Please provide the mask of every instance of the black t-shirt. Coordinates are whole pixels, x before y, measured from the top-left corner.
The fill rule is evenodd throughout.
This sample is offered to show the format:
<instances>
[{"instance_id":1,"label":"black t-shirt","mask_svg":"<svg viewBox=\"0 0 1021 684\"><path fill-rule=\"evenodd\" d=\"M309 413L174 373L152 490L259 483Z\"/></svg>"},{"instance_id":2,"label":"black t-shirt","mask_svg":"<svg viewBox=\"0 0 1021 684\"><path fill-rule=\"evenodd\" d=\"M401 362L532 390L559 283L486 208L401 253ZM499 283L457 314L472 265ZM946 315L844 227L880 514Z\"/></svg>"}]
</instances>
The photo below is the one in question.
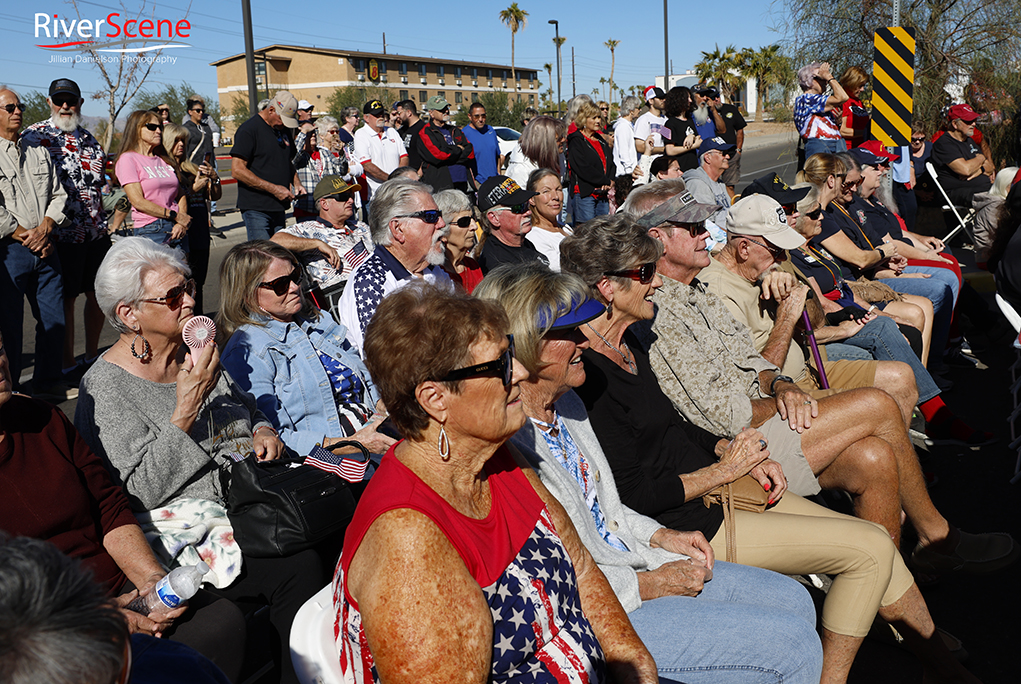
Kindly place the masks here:
<instances>
[{"instance_id":1,"label":"black t-shirt","mask_svg":"<svg viewBox=\"0 0 1021 684\"><path fill-rule=\"evenodd\" d=\"M737 131L746 127L747 123L736 106L727 102L718 106L717 109L726 124L726 132L720 136L729 144L733 145L737 145Z\"/></svg>"},{"instance_id":2,"label":"black t-shirt","mask_svg":"<svg viewBox=\"0 0 1021 684\"><path fill-rule=\"evenodd\" d=\"M875 233L870 223L862 200L856 196L852 202L845 207L832 201L828 208L823 214L820 234L812 239L812 245L821 245L825 240L839 232L843 232L859 249L867 251L876 249L878 245L882 243L880 236ZM860 276L864 271L840 259L841 265L856 277Z\"/></svg>"},{"instance_id":3,"label":"black t-shirt","mask_svg":"<svg viewBox=\"0 0 1021 684\"><path fill-rule=\"evenodd\" d=\"M959 175L950 168L949 164L957 159L969 160L981 153L981 148L973 139L967 138L963 141L959 141L948 133L944 133L933 144L930 160L936 170L939 182L949 195L954 190L966 190L972 194L989 190L992 185L987 175L982 174L970 180L961 179ZM959 197L952 196L956 201Z\"/></svg>"},{"instance_id":4,"label":"black t-shirt","mask_svg":"<svg viewBox=\"0 0 1021 684\"><path fill-rule=\"evenodd\" d=\"M695 126L690 120L682 120L676 117L672 117L667 120L665 126L671 131L670 143L677 146L682 146L688 135L696 135L697 133ZM698 161L697 150L692 150L673 157L678 160L681 172L687 171L698 167Z\"/></svg>"},{"instance_id":5,"label":"black t-shirt","mask_svg":"<svg viewBox=\"0 0 1021 684\"><path fill-rule=\"evenodd\" d=\"M477 260L484 274L503 264L529 263L533 261L538 261L548 266L549 262L547 258L537 250L527 238L523 238L521 247L514 247L506 245L493 235L489 235Z\"/></svg>"},{"instance_id":6,"label":"black t-shirt","mask_svg":"<svg viewBox=\"0 0 1021 684\"><path fill-rule=\"evenodd\" d=\"M290 187L295 171L292 162L294 150L291 138L287 131L275 129L263 120L261 116L256 115L241 125L236 132L234 144L230 155L247 161L249 170L263 180L285 187ZM239 181L237 206L240 211L254 210L259 211L283 211L289 208L290 202L286 200L279 200L266 191L255 189Z\"/></svg>"},{"instance_id":7,"label":"black t-shirt","mask_svg":"<svg viewBox=\"0 0 1021 684\"><path fill-rule=\"evenodd\" d=\"M419 119L418 122L410 126L406 125L397 129L397 132L405 146L408 156L410 167L417 170L422 167L422 159L415 146L414 140L422 129L426 124L425 119Z\"/></svg>"},{"instance_id":8,"label":"black t-shirt","mask_svg":"<svg viewBox=\"0 0 1021 684\"><path fill-rule=\"evenodd\" d=\"M717 462L713 450L719 438L691 424L679 414L662 391L639 342L629 331L624 337L634 356L639 375L633 376L593 350L585 350L582 356L586 372L585 384L576 390L586 406L591 423L613 473L621 500L627 506L672 529L703 532L707 539L712 539L722 523L723 514L721 506L705 507L701 497L685 502L685 490L679 475L693 472Z\"/></svg>"},{"instance_id":9,"label":"black t-shirt","mask_svg":"<svg viewBox=\"0 0 1021 684\"><path fill-rule=\"evenodd\" d=\"M822 293L826 294L836 289L838 280L846 280L845 274L839 261L820 246L811 243L805 247L788 251L793 265L806 277L814 277Z\"/></svg>"}]
</instances>

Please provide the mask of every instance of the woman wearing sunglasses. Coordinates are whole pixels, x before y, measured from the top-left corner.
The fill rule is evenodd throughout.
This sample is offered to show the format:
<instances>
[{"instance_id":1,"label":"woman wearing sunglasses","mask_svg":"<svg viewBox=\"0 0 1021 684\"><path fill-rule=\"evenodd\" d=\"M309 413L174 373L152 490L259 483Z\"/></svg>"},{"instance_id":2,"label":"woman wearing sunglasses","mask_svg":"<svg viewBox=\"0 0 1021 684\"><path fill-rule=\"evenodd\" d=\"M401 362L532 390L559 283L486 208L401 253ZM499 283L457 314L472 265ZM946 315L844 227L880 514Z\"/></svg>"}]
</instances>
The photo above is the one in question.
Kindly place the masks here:
<instances>
[{"instance_id":1,"label":"woman wearing sunglasses","mask_svg":"<svg viewBox=\"0 0 1021 684\"><path fill-rule=\"evenodd\" d=\"M160 244L180 245L191 223L186 192L182 191L173 163L163 143L163 125L156 113L146 110L133 111L127 121L115 167L115 172L132 206L131 216L135 235L145 237Z\"/></svg>"},{"instance_id":2,"label":"woman wearing sunglasses","mask_svg":"<svg viewBox=\"0 0 1021 684\"><path fill-rule=\"evenodd\" d=\"M376 430L386 416L369 373L346 339L346 329L335 322L331 315L309 305L300 288L302 269L293 253L273 242L257 240L239 244L230 250L219 269L223 301L217 319L219 336L225 343L221 363L242 388L254 396L257 404L289 448L301 455L309 454L316 445L328 446L343 439L361 442L371 453L382 454L395 441ZM353 453L357 449L346 446L337 453Z\"/></svg>"},{"instance_id":3,"label":"woman wearing sunglasses","mask_svg":"<svg viewBox=\"0 0 1021 684\"><path fill-rule=\"evenodd\" d=\"M193 318L195 284L179 251L137 236L116 241L100 266L96 280L97 302L120 337L83 377L74 423L90 448L104 460L116 483L124 488L135 516L146 513L155 521L169 515L192 527L216 523L221 531L227 500L221 478L236 459L252 454L259 460L277 459L286 451L274 428L249 396L220 369L218 347L213 343L190 353L183 341L185 324ZM275 654L282 681L297 682L290 663L288 641L291 622L303 602L323 585L323 567L319 554L313 549L283 558L252 558L238 551L229 532L217 535L219 555L209 561L220 577L214 592L232 600L245 599L270 603L269 619L282 647ZM158 548L167 549L170 542L158 541Z\"/></svg>"},{"instance_id":4,"label":"woman wearing sunglasses","mask_svg":"<svg viewBox=\"0 0 1021 684\"><path fill-rule=\"evenodd\" d=\"M519 384L527 374L515 358L506 315L499 305L418 281L383 299L365 333L365 358L395 424L407 438L390 449L367 487L345 536L342 557L334 579L341 666L348 681L412 682L428 672L432 681L483 682L531 681L540 682L654 682L655 666L565 512L519 455L504 444L526 421Z\"/></svg>"},{"instance_id":5,"label":"woman wearing sunglasses","mask_svg":"<svg viewBox=\"0 0 1021 684\"><path fill-rule=\"evenodd\" d=\"M454 282L463 288L470 295L483 277L480 265L469 255L475 247L480 226L474 216L473 205L467 195L459 190L449 189L434 193L433 198L447 225L447 237L445 245L445 262L442 266Z\"/></svg>"}]
</instances>

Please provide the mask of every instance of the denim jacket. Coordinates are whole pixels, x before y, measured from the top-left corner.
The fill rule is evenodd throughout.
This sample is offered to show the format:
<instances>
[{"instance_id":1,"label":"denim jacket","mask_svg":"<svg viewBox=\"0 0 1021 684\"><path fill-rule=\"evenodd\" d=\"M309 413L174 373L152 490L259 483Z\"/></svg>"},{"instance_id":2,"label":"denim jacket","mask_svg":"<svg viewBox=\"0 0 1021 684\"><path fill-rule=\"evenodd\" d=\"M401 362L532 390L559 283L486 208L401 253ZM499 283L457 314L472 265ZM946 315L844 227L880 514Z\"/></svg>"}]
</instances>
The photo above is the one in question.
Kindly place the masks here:
<instances>
[{"instance_id":1,"label":"denim jacket","mask_svg":"<svg viewBox=\"0 0 1021 684\"><path fill-rule=\"evenodd\" d=\"M338 360L359 375L366 389L364 404L371 409L380 398L364 364L346 341L346 328L336 323L328 313L324 313L318 321L312 322L300 318L288 324L269 318L260 320L259 324L244 325L233 334L221 354L221 364L241 387L255 396L258 407L273 424L286 446L301 455L306 455L326 438L344 438L330 380L318 356L319 350Z\"/></svg>"}]
</instances>

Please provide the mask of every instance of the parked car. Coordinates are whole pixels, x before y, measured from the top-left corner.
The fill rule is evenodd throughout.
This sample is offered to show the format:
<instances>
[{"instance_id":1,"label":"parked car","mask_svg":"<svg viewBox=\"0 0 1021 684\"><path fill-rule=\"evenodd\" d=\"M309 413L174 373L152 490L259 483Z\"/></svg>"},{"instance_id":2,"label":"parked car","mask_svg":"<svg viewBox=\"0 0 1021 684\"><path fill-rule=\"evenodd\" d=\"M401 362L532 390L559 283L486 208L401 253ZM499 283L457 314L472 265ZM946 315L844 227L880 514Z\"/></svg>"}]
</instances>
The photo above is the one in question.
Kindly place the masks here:
<instances>
[{"instance_id":1,"label":"parked car","mask_svg":"<svg viewBox=\"0 0 1021 684\"><path fill-rule=\"evenodd\" d=\"M506 160L512 151L518 148L521 133L511 128L499 126L493 126L499 140L499 145L500 153Z\"/></svg>"}]
</instances>

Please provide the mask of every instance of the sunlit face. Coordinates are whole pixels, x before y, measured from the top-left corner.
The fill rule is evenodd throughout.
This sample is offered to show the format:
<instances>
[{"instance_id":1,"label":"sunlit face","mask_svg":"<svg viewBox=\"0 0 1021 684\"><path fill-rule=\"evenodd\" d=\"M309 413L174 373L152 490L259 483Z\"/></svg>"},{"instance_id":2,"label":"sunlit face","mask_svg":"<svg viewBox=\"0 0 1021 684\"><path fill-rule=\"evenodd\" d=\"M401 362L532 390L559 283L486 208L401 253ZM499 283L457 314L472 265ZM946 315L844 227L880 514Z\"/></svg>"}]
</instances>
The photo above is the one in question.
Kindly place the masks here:
<instances>
[{"instance_id":1,"label":"sunlit face","mask_svg":"<svg viewBox=\"0 0 1021 684\"><path fill-rule=\"evenodd\" d=\"M710 256L706 244L708 233L703 223L691 228L688 224L675 223L677 224L665 223L650 230L650 235L661 241L664 247L664 259L671 267L677 271L678 277L682 282L687 282L710 264Z\"/></svg>"},{"instance_id":2,"label":"sunlit face","mask_svg":"<svg viewBox=\"0 0 1021 684\"><path fill-rule=\"evenodd\" d=\"M196 300L185 292L180 299L180 303L176 308L165 302L153 301L140 301L135 309L135 315L141 326L142 332L148 337L155 336L177 341L183 341L182 333L184 325L192 316ZM150 270L143 280L143 300L166 297L168 292L185 284L188 279L180 272L166 268Z\"/></svg>"},{"instance_id":3,"label":"sunlit face","mask_svg":"<svg viewBox=\"0 0 1021 684\"><path fill-rule=\"evenodd\" d=\"M618 282L613 282L614 292L612 303L614 312L631 318L636 321L653 319L655 311L653 301L654 292L663 286L663 280L657 272L652 281L646 284L634 279L628 279L622 284ZM643 264L634 264L629 268L634 269L640 268Z\"/></svg>"},{"instance_id":4,"label":"sunlit face","mask_svg":"<svg viewBox=\"0 0 1021 684\"><path fill-rule=\"evenodd\" d=\"M265 287L257 287L256 297L258 305L262 310L276 320L286 322L292 321L294 317L301 309L300 287L298 283L289 282L287 291L282 295L277 295L273 289ZM268 283L291 274L296 267L291 262L280 258L273 258L262 277L261 282Z\"/></svg>"},{"instance_id":5,"label":"sunlit face","mask_svg":"<svg viewBox=\"0 0 1021 684\"><path fill-rule=\"evenodd\" d=\"M354 195L353 191L348 191L343 193L322 198L320 202L321 215L332 224L338 226L342 225L353 215L354 205Z\"/></svg>"},{"instance_id":6,"label":"sunlit face","mask_svg":"<svg viewBox=\"0 0 1021 684\"><path fill-rule=\"evenodd\" d=\"M48 100L50 106L52 119L55 125L61 130L65 132L72 132L79 126L81 121L80 112L81 99L69 93L58 93Z\"/></svg>"},{"instance_id":7,"label":"sunlit face","mask_svg":"<svg viewBox=\"0 0 1021 684\"><path fill-rule=\"evenodd\" d=\"M529 199L530 203L538 214L556 226L563 202L562 185L557 175L551 174L542 178L534 188L538 194Z\"/></svg>"},{"instance_id":8,"label":"sunlit face","mask_svg":"<svg viewBox=\"0 0 1021 684\"><path fill-rule=\"evenodd\" d=\"M479 226L472 216L471 211L460 211L444 217L448 230L446 238L446 249L451 257L459 258L472 249L476 242L476 230ZM465 227L458 225L466 219L471 219Z\"/></svg>"},{"instance_id":9,"label":"sunlit face","mask_svg":"<svg viewBox=\"0 0 1021 684\"><path fill-rule=\"evenodd\" d=\"M433 265L440 265L445 261L444 244L446 237L446 223L442 217L436 224L430 224L419 218L400 218L392 221L399 222L403 247L408 259L418 265L428 264ZM428 210L436 210L437 206L431 195L423 193L417 196L418 202L411 213Z\"/></svg>"},{"instance_id":10,"label":"sunlit face","mask_svg":"<svg viewBox=\"0 0 1021 684\"><path fill-rule=\"evenodd\" d=\"M671 160L666 171L657 174L657 179L674 179L683 177L683 173L680 169L679 163L675 160Z\"/></svg>"},{"instance_id":11,"label":"sunlit face","mask_svg":"<svg viewBox=\"0 0 1021 684\"><path fill-rule=\"evenodd\" d=\"M585 129L591 132L595 132L601 130L602 126L602 121L601 117L597 116L593 116L586 119Z\"/></svg>"},{"instance_id":12,"label":"sunlit face","mask_svg":"<svg viewBox=\"0 0 1021 684\"><path fill-rule=\"evenodd\" d=\"M174 144L170 152L171 156L176 159L180 160L184 158L185 148L185 144L183 139L178 139Z\"/></svg>"},{"instance_id":13,"label":"sunlit face","mask_svg":"<svg viewBox=\"0 0 1021 684\"><path fill-rule=\"evenodd\" d=\"M821 232L821 214L817 217L813 219L811 215L821 208L821 204L817 203L812 209L804 213L795 213L796 221L789 215L788 220L789 225L802 235L806 240L810 240Z\"/></svg>"},{"instance_id":14,"label":"sunlit face","mask_svg":"<svg viewBox=\"0 0 1021 684\"><path fill-rule=\"evenodd\" d=\"M485 108L481 107L477 107L470 110L469 117L472 124L476 129L481 130L485 128L487 124L487 114Z\"/></svg>"},{"instance_id":15,"label":"sunlit face","mask_svg":"<svg viewBox=\"0 0 1021 684\"><path fill-rule=\"evenodd\" d=\"M868 165L864 165L861 169L861 176L862 180L861 187L861 194L866 197L871 196L878 187L882 173L879 167Z\"/></svg>"},{"instance_id":16,"label":"sunlit face","mask_svg":"<svg viewBox=\"0 0 1021 684\"><path fill-rule=\"evenodd\" d=\"M140 123L139 138L143 147L150 149L162 143L162 123L153 115ZM160 124L156 130L150 130L147 124Z\"/></svg>"},{"instance_id":17,"label":"sunlit face","mask_svg":"<svg viewBox=\"0 0 1021 684\"><path fill-rule=\"evenodd\" d=\"M857 188L863 181L863 177L859 170L850 169L844 178L837 177L837 181L841 183L838 189L838 196L842 203L848 203L852 201Z\"/></svg>"},{"instance_id":18,"label":"sunlit face","mask_svg":"<svg viewBox=\"0 0 1021 684\"><path fill-rule=\"evenodd\" d=\"M448 418L446 425L448 432L453 428L458 432L479 439L495 443L503 441L515 433L523 426L526 419L519 385L529 374L515 358L511 383L509 387L504 386L503 379L495 374L473 377L461 381L461 394L448 394L447 400ZM486 363L499 358L508 347L509 341L505 336L498 342L483 336L471 346L472 360L469 365Z\"/></svg>"},{"instance_id":19,"label":"sunlit face","mask_svg":"<svg viewBox=\"0 0 1021 684\"><path fill-rule=\"evenodd\" d=\"M548 332L541 340L540 359L540 367L533 379L549 388L554 396L559 396L574 388L580 387L585 382L585 370L581 360L583 350L589 348L589 341L578 327Z\"/></svg>"}]
</instances>

